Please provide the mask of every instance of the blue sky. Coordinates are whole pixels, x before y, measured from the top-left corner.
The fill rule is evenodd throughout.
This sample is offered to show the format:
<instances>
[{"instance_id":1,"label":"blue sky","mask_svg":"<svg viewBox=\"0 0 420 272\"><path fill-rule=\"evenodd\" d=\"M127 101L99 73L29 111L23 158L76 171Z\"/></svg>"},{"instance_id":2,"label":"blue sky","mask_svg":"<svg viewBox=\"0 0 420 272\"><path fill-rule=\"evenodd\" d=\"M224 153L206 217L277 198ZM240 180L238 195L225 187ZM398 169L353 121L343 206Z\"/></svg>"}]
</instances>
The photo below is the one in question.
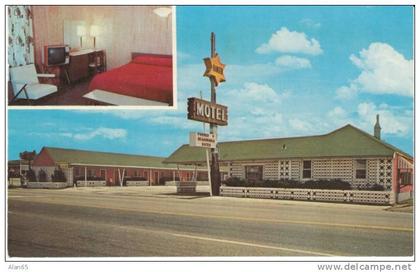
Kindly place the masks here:
<instances>
[{"instance_id":1,"label":"blue sky","mask_svg":"<svg viewBox=\"0 0 420 272\"><path fill-rule=\"evenodd\" d=\"M226 66L225 74L227 81L217 88L218 103L229 106L229 126L219 128L219 140L235 140L323 134L350 123L372 134L376 113L381 115L382 139L413 155L413 95L414 91L413 54L413 7L375 7L363 6L305 7L281 6L277 7L177 7L178 88L178 110L73 111L67 110L9 110L9 159L16 159L20 150L39 150L43 146L49 146L166 156L188 141L188 131L203 131L202 123L186 120L186 98L193 96L199 97L201 91L205 99L209 99L209 80L201 76L205 70L201 59L209 55L210 32L215 31L217 50Z\"/></svg>"}]
</instances>

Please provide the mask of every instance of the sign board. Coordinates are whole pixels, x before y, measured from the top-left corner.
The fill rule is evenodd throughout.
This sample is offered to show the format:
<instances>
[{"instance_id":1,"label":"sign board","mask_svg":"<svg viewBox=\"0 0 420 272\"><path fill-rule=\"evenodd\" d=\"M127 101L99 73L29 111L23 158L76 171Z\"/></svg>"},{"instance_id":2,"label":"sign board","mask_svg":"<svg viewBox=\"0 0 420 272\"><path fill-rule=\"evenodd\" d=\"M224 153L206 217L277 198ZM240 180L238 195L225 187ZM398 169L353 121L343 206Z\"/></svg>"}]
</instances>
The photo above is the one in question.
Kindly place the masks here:
<instances>
[{"instance_id":1,"label":"sign board","mask_svg":"<svg viewBox=\"0 0 420 272\"><path fill-rule=\"evenodd\" d=\"M220 58L218 54L216 54L215 57L209 58L205 58L204 61L206 68L206 70L203 76L206 76L214 79L215 85L218 86L220 82L225 82L225 78L224 73L225 64L221 64Z\"/></svg>"},{"instance_id":2,"label":"sign board","mask_svg":"<svg viewBox=\"0 0 420 272\"><path fill-rule=\"evenodd\" d=\"M225 106L213 103L200 99L192 97L193 98L188 98L188 119L193 120L224 126L228 125L227 121L228 117L228 108Z\"/></svg>"},{"instance_id":3,"label":"sign board","mask_svg":"<svg viewBox=\"0 0 420 272\"><path fill-rule=\"evenodd\" d=\"M190 146L199 147L212 148L216 148L216 138L214 134L203 133L195 132L190 132L190 136L189 134L190 139L189 144Z\"/></svg>"}]
</instances>

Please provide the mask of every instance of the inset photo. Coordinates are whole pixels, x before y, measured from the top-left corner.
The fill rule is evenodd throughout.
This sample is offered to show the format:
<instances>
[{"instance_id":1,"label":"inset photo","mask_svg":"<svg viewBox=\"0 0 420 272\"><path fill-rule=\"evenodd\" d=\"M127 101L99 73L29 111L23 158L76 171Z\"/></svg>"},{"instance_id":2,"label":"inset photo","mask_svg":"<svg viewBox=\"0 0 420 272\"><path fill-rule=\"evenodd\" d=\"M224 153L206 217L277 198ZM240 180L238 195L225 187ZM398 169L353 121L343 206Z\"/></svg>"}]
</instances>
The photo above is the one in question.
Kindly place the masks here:
<instances>
[{"instance_id":1,"label":"inset photo","mask_svg":"<svg viewBox=\"0 0 420 272\"><path fill-rule=\"evenodd\" d=\"M176 100L176 87L174 83L175 73L173 57L175 50L173 34L175 21L174 16L175 8L168 6L17 6L7 6L7 55L8 105L17 107L26 106L85 106L90 109L99 106L132 106L136 108L149 107L173 107Z\"/></svg>"}]
</instances>

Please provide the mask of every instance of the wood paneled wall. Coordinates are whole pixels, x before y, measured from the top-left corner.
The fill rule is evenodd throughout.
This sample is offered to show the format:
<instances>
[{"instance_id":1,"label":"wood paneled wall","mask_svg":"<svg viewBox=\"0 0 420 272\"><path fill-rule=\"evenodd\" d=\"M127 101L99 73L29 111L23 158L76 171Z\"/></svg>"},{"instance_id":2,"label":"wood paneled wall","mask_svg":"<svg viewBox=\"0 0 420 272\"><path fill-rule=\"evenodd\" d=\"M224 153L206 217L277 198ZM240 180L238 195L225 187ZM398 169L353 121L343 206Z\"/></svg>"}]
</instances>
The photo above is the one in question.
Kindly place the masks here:
<instances>
[{"instance_id":1,"label":"wood paneled wall","mask_svg":"<svg viewBox=\"0 0 420 272\"><path fill-rule=\"evenodd\" d=\"M97 48L105 49L107 54L107 61L108 69L114 68L129 62L131 56L131 52L139 52L163 54L172 54L172 14L167 18L162 18L153 13L154 6L32 6L33 17L35 56L35 63L40 66L42 62L42 49L44 45L53 44L64 44L64 20L84 20L89 26L94 24L101 26L103 32L96 40Z\"/></svg>"}]
</instances>

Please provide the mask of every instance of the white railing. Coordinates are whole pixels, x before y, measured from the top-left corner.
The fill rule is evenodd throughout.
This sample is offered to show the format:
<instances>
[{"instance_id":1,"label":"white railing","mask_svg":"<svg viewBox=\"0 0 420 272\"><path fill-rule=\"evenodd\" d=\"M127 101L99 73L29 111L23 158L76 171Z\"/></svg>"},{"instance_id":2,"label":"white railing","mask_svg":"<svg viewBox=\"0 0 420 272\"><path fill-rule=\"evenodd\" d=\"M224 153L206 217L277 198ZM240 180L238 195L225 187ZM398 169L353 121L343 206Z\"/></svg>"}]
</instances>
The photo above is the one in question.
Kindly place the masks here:
<instances>
[{"instance_id":1,"label":"white railing","mask_svg":"<svg viewBox=\"0 0 420 272\"><path fill-rule=\"evenodd\" d=\"M27 184L27 188L40 189L58 189L67 188L68 186L69 185L65 182L28 182Z\"/></svg>"},{"instance_id":2,"label":"white railing","mask_svg":"<svg viewBox=\"0 0 420 272\"><path fill-rule=\"evenodd\" d=\"M274 199L293 200L322 201L329 202L359 203L364 204L373 204L388 205L395 204L394 193L390 191L367 191L345 190L331 190L309 189L276 188L239 187L232 187L222 186L220 189L220 195L223 196L235 197L252 198Z\"/></svg>"},{"instance_id":3,"label":"white railing","mask_svg":"<svg viewBox=\"0 0 420 272\"><path fill-rule=\"evenodd\" d=\"M147 181L136 181L132 180L134 181L126 181L126 186L149 186L149 183L151 182Z\"/></svg>"},{"instance_id":4,"label":"white railing","mask_svg":"<svg viewBox=\"0 0 420 272\"><path fill-rule=\"evenodd\" d=\"M78 180L77 182L77 186L80 187L91 187L106 186L106 181L104 180L99 180L94 181L90 180L84 181L86 180Z\"/></svg>"},{"instance_id":5,"label":"white railing","mask_svg":"<svg viewBox=\"0 0 420 272\"><path fill-rule=\"evenodd\" d=\"M177 193L194 193L196 192L196 188L197 184L196 182L188 181L176 181Z\"/></svg>"}]
</instances>

